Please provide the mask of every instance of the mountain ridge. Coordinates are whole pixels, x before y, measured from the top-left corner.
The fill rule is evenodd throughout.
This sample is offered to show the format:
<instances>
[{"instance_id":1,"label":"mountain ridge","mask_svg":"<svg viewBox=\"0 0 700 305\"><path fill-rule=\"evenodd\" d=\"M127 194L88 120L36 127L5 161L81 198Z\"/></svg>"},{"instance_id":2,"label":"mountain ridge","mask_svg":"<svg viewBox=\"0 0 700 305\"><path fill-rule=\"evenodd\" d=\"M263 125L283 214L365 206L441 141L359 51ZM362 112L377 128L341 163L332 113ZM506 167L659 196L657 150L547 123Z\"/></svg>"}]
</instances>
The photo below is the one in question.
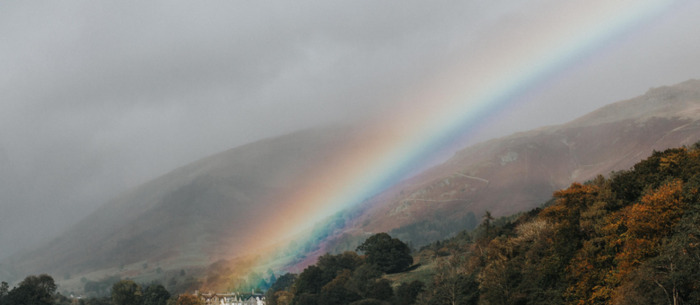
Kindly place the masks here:
<instances>
[{"instance_id":1,"label":"mountain ridge","mask_svg":"<svg viewBox=\"0 0 700 305\"><path fill-rule=\"evenodd\" d=\"M399 229L420 222L431 222L434 215L441 215L440 222L462 222L467 210L481 216L487 209L497 217L534 208L550 199L553 192L575 182L582 182L615 171L627 169L653 152L684 145L691 145L700 139L700 80L689 80L677 85L652 88L642 95L605 106L564 124L544 127L478 143L456 152L449 160L387 190L373 199L367 206L366 211L330 244L346 244L347 235L360 236L373 232L391 231L401 239L417 242L416 235L438 234L434 232L413 232L401 234ZM439 234L456 233L456 229L451 232L440 232Z\"/></svg>"},{"instance_id":2,"label":"mountain ridge","mask_svg":"<svg viewBox=\"0 0 700 305\"><path fill-rule=\"evenodd\" d=\"M292 180L317 162L332 157L326 148L339 145L349 132L349 127L338 126L329 128L304 130L287 135L262 140L225 151L178 168L160 177L150 181L104 204L84 220L73 226L62 236L29 252L13 256L3 261L3 266L11 266L18 278L29 273L78 273L101 268L108 265L114 266L134 264L150 261L171 260L177 257L198 266L204 266L213 261L229 255L230 251L241 253L245 252L242 246L219 246L230 240L232 244L244 245L250 241L249 233L242 234L244 227L257 218L264 217L265 210L275 203L266 201L269 192L284 192L283 188L293 188L299 184ZM53 259L45 259L45 253L52 253Z\"/></svg>"},{"instance_id":3,"label":"mountain ridge","mask_svg":"<svg viewBox=\"0 0 700 305\"><path fill-rule=\"evenodd\" d=\"M481 214L487 210L498 216L531 209L550 199L553 192L575 181L583 181L611 171L626 169L656 150L692 144L700 139L700 80L690 80L677 85L653 88L643 95L606 106L565 124L545 127L479 143L460 150L446 162L399 183L357 207L359 216L348 219L346 226L333 232L315 252L320 253L353 249L357 242L370 233L391 232L416 246L446 237L468 226L475 226ZM178 168L108 202L61 237L34 250L2 261L1 276L18 278L27 274L48 273L94 274L91 279L104 273L93 273L100 270L123 274L155 272L154 265L166 270L205 266L217 260L246 253L262 242L248 229L259 224L267 213L273 213L285 203L273 200L295 188L310 187L297 178L319 165L333 160L333 148L359 141L348 126L328 128L316 128L267 139L225 151Z\"/></svg>"}]
</instances>

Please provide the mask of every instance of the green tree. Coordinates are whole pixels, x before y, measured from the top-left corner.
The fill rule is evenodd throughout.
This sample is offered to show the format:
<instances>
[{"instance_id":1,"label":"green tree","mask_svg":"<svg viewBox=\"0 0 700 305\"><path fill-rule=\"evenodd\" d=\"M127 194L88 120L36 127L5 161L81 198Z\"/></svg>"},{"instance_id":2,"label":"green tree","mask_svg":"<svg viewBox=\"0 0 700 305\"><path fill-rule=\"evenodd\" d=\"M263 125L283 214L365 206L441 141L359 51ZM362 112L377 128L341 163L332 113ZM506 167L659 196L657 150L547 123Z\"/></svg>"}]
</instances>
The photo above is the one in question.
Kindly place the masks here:
<instances>
[{"instance_id":1,"label":"green tree","mask_svg":"<svg viewBox=\"0 0 700 305\"><path fill-rule=\"evenodd\" d=\"M488 235L489 237L492 226L492 223L494 219L490 211L486 210L484 215L482 223L484 228L485 228L485 233L487 237Z\"/></svg>"},{"instance_id":2,"label":"green tree","mask_svg":"<svg viewBox=\"0 0 700 305\"><path fill-rule=\"evenodd\" d=\"M424 290L425 286L423 282L416 280L409 283L402 283L397 289L396 294L396 298L395 305L411 305L415 303L417 298L420 293Z\"/></svg>"},{"instance_id":3,"label":"green tree","mask_svg":"<svg viewBox=\"0 0 700 305\"><path fill-rule=\"evenodd\" d=\"M143 298L143 294L140 286L131 280L122 280L112 285L112 301L114 305L130 305L141 304Z\"/></svg>"},{"instance_id":4,"label":"green tree","mask_svg":"<svg viewBox=\"0 0 700 305\"><path fill-rule=\"evenodd\" d=\"M326 254L320 257L316 265L323 270L325 280L329 281L336 277L339 272L343 270L347 270L354 271L358 267L363 264L362 258L354 252L350 251L346 251L344 253L336 255Z\"/></svg>"},{"instance_id":5,"label":"green tree","mask_svg":"<svg viewBox=\"0 0 700 305\"><path fill-rule=\"evenodd\" d=\"M323 271L317 266L313 265L308 267L301 273L296 281L294 286L296 295L300 295L305 293L314 294L319 293L321 289L326 283L323 276Z\"/></svg>"},{"instance_id":6,"label":"green tree","mask_svg":"<svg viewBox=\"0 0 700 305\"><path fill-rule=\"evenodd\" d=\"M2 304L2 300L9 292L9 287L8 283L3 281L3 282L0 283L0 304Z\"/></svg>"},{"instance_id":7,"label":"green tree","mask_svg":"<svg viewBox=\"0 0 700 305\"><path fill-rule=\"evenodd\" d=\"M110 299L106 297L101 297L103 298L97 298L81 299L79 304L82 305L110 305L112 304Z\"/></svg>"},{"instance_id":8,"label":"green tree","mask_svg":"<svg viewBox=\"0 0 700 305\"><path fill-rule=\"evenodd\" d=\"M373 265L365 264L356 269L353 274L349 281L346 283L346 287L354 291L360 295L366 297L370 287L375 281L378 278L382 276L382 272Z\"/></svg>"},{"instance_id":9,"label":"green tree","mask_svg":"<svg viewBox=\"0 0 700 305\"><path fill-rule=\"evenodd\" d=\"M170 298L170 294L162 285L158 284L149 285L145 290L143 294L143 305L166 305L169 298Z\"/></svg>"},{"instance_id":10,"label":"green tree","mask_svg":"<svg viewBox=\"0 0 700 305\"><path fill-rule=\"evenodd\" d=\"M328 305L345 305L360 299L361 297L353 291L346 288L346 284L351 276L351 271L346 269L339 273L337 277L323 287L319 296L319 304Z\"/></svg>"},{"instance_id":11,"label":"green tree","mask_svg":"<svg viewBox=\"0 0 700 305\"><path fill-rule=\"evenodd\" d=\"M363 243L357 247L357 251L363 251L366 255L366 262L377 266L380 271L387 273L396 273L404 270L413 263L413 259L410 254L410 250L409 246L398 239L392 237L386 233L379 233L370 237Z\"/></svg>"},{"instance_id":12,"label":"green tree","mask_svg":"<svg viewBox=\"0 0 700 305\"><path fill-rule=\"evenodd\" d=\"M266 293L266 303L270 305L278 305L278 298L283 297L283 298L288 297L288 294L281 294L278 292L288 292L294 283L297 278L297 274L287 273L277 279Z\"/></svg>"},{"instance_id":13,"label":"green tree","mask_svg":"<svg viewBox=\"0 0 700 305\"><path fill-rule=\"evenodd\" d=\"M4 304L13 305L52 305L54 302L54 297L57 287L52 277L45 274L37 276L27 276L16 288L12 289L4 299Z\"/></svg>"},{"instance_id":14,"label":"green tree","mask_svg":"<svg viewBox=\"0 0 700 305\"><path fill-rule=\"evenodd\" d=\"M390 281L386 279L382 279L373 283L369 288L367 292L367 298L387 301L391 300L394 296Z\"/></svg>"}]
</instances>

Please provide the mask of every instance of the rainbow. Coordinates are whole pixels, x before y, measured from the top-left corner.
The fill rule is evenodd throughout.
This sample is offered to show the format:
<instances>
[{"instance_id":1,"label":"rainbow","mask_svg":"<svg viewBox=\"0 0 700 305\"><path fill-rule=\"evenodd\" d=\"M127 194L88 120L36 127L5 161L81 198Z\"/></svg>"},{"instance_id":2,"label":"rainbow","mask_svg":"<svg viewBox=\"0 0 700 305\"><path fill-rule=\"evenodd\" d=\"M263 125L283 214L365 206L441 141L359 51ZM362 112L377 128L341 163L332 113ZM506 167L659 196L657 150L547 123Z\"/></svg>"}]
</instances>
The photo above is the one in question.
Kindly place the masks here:
<instances>
[{"instance_id":1,"label":"rainbow","mask_svg":"<svg viewBox=\"0 0 700 305\"><path fill-rule=\"evenodd\" d=\"M440 151L449 148L487 120L492 119L521 95L542 86L578 64L614 46L615 41L658 20L671 10L680 8L675 1L618 0L577 2L555 1L548 7L548 17L528 24L517 32L531 34L518 36L505 29L495 30L490 37L478 42L483 48L467 52L463 60L432 83L425 86L419 94L403 104L408 106L367 124L356 140L351 140L346 147L338 148L339 154L327 164L320 164L318 170L310 173L306 177L314 187L301 189L292 194L285 194L287 210L275 212L278 216L271 222L277 224L271 228L258 230L276 241L282 241L340 210L354 206L397 183Z\"/></svg>"}]
</instances>

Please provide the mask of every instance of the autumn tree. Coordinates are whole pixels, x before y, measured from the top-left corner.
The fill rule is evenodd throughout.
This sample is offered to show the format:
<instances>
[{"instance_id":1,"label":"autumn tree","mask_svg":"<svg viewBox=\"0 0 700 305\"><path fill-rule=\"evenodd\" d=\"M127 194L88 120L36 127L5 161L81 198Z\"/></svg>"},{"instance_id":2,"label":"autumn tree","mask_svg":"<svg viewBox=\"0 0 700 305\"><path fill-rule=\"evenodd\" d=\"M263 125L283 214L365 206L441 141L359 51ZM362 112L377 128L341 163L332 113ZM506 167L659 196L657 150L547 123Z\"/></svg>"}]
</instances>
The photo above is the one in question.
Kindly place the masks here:
<instances>
[{"instance_id":1,"label":"autumn tree","mask_svg":"<svg viewBox=\"0 0 700 305\"><path fill-rule=\"evenodd\" d=\"M624 211L626 232L621 236L624 240L624 244L616 259L620 262L618 276L623 277L641 262L650 257L658 255L662 239L670 234L674 225L683 213L684 204L681 199L682 181L675 180L644 196L639 203L632 205Z\"/></svg>"},{"instance_id":2,"label":"autumn tree","mask_svg":"<svg viewBox=\"0 0 700 305\"><path fill-rule=\"evenodd\" d=\"M426 292L428 298L431 304L440 305L462 305L477 304L480 295L479 284L476 279L474 274L470 273L467 265L466 256L457 255L449 258L442 258L438 263L436 273L433 279L432 289Z\"/></svg>"},{"instance_id":3,"label":"autumn tree","mask_svg":"<svg viewBox=\"0 0 700 305\"><path fill-rule=\"evenodd\" d=\"M201 299L194 295L186 294L182 294L184 295L181 295L177 298L176 305L205 305L204 301L201 300Z\"/></svg>"}]
</instances>

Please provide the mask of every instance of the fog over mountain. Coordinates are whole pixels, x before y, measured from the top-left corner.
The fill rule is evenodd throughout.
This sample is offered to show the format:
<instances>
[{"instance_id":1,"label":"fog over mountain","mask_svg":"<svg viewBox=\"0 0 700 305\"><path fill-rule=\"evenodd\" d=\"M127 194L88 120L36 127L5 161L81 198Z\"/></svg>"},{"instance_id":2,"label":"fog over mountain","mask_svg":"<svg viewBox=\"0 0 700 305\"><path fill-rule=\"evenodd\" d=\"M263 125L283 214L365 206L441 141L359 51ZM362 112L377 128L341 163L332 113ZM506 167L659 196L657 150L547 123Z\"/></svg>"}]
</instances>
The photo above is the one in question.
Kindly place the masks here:
<instances>
[{"instance_id":1,"label":"fog over mountain","mask_svg":"<svg viewBox=\"0 0 700 305\"><path fill-rule=\"evenodd\" d=\"M382 118L390 120L393 109L412 106L410 97L423 93L424 85L450 79L445 71L465 60L463 55L484 47L485 42L497 43L504 32L512 35L533 22L553 17L550 9L558 1L381 1L354 1L340 4L323 1L257 1L249 3L226 1L134 1L100 2L77 0L39 3L11 0L0 4L0 177L0 259L56 235L122 192L189 162L257 140L323 124ZM500 112L463 144L537 127L565 122L604 105L645 91L649 88L699 77L700 25L700 2L679 1L659 16L581 59L576 66L566 68L545 85L526 92L514 106ZM586 0L571 5L591 5Z\"/></svg>"}]
</instances>

